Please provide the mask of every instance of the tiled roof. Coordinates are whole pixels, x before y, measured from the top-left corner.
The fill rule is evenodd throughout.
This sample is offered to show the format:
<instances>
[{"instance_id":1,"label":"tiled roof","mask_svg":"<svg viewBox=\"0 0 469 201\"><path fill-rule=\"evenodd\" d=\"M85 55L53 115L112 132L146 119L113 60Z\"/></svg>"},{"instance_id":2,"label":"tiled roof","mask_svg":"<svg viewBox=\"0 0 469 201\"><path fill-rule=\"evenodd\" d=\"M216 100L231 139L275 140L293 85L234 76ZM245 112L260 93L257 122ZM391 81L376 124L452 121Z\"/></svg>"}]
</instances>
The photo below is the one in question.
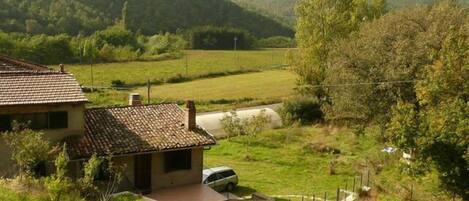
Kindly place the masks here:
<instances>
[{"instance_id":1,"label":"tiled roof","mask_svg":"<svg viewBox=\"0 0 469 201\"><path fill-rule=\"evenodd\" d=\"M47 67L42 65L36 64L22 60L9 57L4 55L0 55L0 72L13 71L31 71L29 72L38 71L53 71Z\"/></svg>"},{"instance_id":2,"label":"tiled roof","mask_svg":"<svg viewBox=\"0 0 469 201\"><path fill-rule=\"evenodd\" d=\"M0 55L0 106L13 105L41 104L62 103L67 103L84 102L88 101L82 92L78 83L74 77L70 74L56 71L40 65L32 64L6 57Z\"/></svg>"},{"instance_id":3,"label":"tiled roof","mask_svg":"<svg viewBox=\"0 0 469 201\"><path fill-rule=\"evenodd\" d=\"M75 142L71 142L69 151L72 158L85 158L90 156L95 153L99 155L120 155L147 152L156 152L184 148L206 146L215 144L216 142L213 136L203 129L199 127L191 131L186 130L183 123L184 111L175 104L161 104L157 105L133 106L111 108L91 109L87 110L85 117L85 136Z\"/></svg>"}]
</instances>

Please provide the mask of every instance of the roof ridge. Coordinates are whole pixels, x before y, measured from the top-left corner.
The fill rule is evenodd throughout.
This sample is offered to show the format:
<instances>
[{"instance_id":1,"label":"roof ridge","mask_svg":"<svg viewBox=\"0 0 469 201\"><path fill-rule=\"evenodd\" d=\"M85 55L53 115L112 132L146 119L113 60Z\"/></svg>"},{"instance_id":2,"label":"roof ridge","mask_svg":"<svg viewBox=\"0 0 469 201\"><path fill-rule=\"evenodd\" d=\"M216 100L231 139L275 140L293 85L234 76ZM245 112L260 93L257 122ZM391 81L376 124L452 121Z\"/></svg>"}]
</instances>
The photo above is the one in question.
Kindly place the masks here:
<instances>
[{"instance_id":1,"label":"roof ridge","mask_svg":"<svg viewBox=\"0 0 469 201\"><path fill-rule=\"evenodd\" d=\"M93 110L99 110L112 109L129 108L147 107L150 106L168 105L174 105L178 106L178 104L169 102L165 102L161 103L154 103L150 104L132 105L115 105L100 107L96 107L86 108L86 111Z\"/></svg>"},{"instance_id":2,"label":"roof ridge","mask_svg":"<svg viewBox=\"0 0 469 201\"><path fill-rule=\"evenodd\" d=\"M35 63L21 59L17 58L15 58L2 54L0 54L0 59L6 60L8 62L16 64L29 69L39 71L44 70L53 71L50 67L43 65Z\"/></svg>"}]
</instances>

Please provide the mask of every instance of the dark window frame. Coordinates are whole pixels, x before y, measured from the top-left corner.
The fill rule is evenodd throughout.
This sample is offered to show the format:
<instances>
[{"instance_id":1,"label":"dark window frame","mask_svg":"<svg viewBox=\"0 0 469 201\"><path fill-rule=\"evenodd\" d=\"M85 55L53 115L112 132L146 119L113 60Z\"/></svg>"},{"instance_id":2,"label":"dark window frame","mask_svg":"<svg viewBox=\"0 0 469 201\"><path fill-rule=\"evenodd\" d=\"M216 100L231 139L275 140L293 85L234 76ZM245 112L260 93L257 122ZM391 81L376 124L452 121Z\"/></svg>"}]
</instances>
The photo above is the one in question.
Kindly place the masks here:
<instances>
[{"instance_id":1,"label":"dark window frame","mask_svg":"<svg viewBox=\"0 0 469 201\"><path fill-rule=\"evenodd\" d=\"M24 113L14 114L4 114L0 115L0 132L11 131L12 129L12 125L13 121L16 121L17 123L26 124L33 130L46 130L63 129L67 129L69 125L68 120L69 120L67 111L52 111L50 112Z\"/></svg>"},{"instance_id":2,"label":"dark window frame","mask_svg":"<svg viewBox=\"0 0 469 201\"><path fill-rule=\"evenodd\" d=\"M165 172L167 173L184 170L191 170L192 168L192 152L191 148L186 150L172 151L168 152L164 152Z\"/></svg>"},{"instance_id":3,"label":"dark window frame","mask_svg":"<svg viewBox=\"0 0 469 201\"><path fill-rule=\"evenodd\" d=\"M219 173L223 178L227 178L233 176L237 175L236 174L233 170L227 170Z\"/></svg>"}]
</instances>

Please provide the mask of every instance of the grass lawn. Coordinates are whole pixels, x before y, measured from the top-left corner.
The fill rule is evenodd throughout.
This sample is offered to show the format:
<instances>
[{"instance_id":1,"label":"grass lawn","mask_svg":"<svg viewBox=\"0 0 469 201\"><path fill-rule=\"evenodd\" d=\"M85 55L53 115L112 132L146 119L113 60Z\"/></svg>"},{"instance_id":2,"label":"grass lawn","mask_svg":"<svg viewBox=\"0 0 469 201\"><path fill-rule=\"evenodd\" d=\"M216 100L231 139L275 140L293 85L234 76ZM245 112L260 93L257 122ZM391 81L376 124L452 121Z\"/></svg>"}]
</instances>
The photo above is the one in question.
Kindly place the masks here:
<instances>
[{"instance_id":1,"label":"grass lawn","mask_svg":"<svg viewBox=\"0 0 469 201\"><path fill-rule=\"evenodd\" d=\"M275 70L256 73L245 74L198 80L175 84L169 84L153 86L151 91L152 103L165 102L180 102L188 99L192 99L196 100L199 111L225 110L240 107L274 103L280 102L284 98L292 94L295 86L295 75L289 71L285 70ZM92 106L117 105L125 105L128 101L128 94L132 92L137 92L144 96L144 100L147 101L147 89L144 87L133 90L125 90L121 91L113 90L105 90L100 92L88 93L87 96L92 103Z\"/></svg>"},{"instance_id":2,"label":"grass lawn","mask_svg":"<svg viewBox=\"0 0 469 201\"><path fill-rule=\"evenodd\" d=\"M380 150L385 146L376 141L377 131L369 130L367 135L358 138L348 129L336 129L316 127L301 127L299 128L289 128L267 131L255 137L243 136L219 141L220 144L205 152L204 163L206 167L213 167L225 165L233 168L239 176L240 182L235 194L246 195L257 192L269 195L315 195L323 197L326 191L328 195L328 199L335 200L337 187L345 188L347 182L348 190L352 188L353 178L356 177L358 182L361 173L364 173L363 183L367 183L366 174L370 169L370 184L374 189L373 198L380 200L404 200L410 194L408 187L414 183L414 200L445 200L444 195L438 194L436 178L432 175L415 180L405 175L401 174L399 170L397 157L387 155ZM323 153L311 148L310 143L326 145L340 150L341 153L336 155ZM330 164L334 160L336 174L330 175ZM293 200L302 200L300 199L290 198Z\"/></svg>"},{"instance_id":3,"label":"grass lawn","mask_svg":"<svg viewBox=\"0 0 469 201\"><path fill-rule=\"evenodd\" d=\"M32 188L33 189L27 189L27 188L19 190L12 190L6 186L11 184L2 180L0 180L0 201L50 201L50 198L44 190L40 190ZM121 194L112 198L111 201L143 201L143 199L135 195L131 194ZM64 194L61 199L65 201L85 201L85 199L69 195L70 194ZM31 191L34 190L34 192Z\"/></svg>"},{"instance_id":4,"label":"grass lawn","mask_svg":"<svg viewBox=\"0 0 469 201\"><path fill-rule=\"evenodd\" d=\"M93 65L94 86L110 86L112 80L121 80L130 85L145 84L148 79L153 80L160 80L179 75L182 75L195 77L212 73L217 73L230 71L253 70L261 70L270 69L276 65L285 64L285 57L286 49L270 49L266 50L238 51L213 51L191 50L186 51L188 67L187 72L185 67L186 61L186 57L173 60L146 62L107 63ZM87 86L91 85L91 76L90 65L67 65L66 70L74 74L80 83Z\"/></svg>"},{"instance_id":5,"label":"grass lawn","mask_svg":"<svg viewBox=\"0 0 469 201\"><path fill-rule=\"evenodd\" d=\"M295 75L289 71L283 70L276 70L272 71L268 71L215 78L198 80L194 81L175 84L168 84L152 87L151 94L152 98L157 98L181 100L190 99L207 101L210 100L222 100L220 99L233 100L246 98L253 99L277 99L279 100L283 97L291 95L295 86ZM136 91L146 95L146 88L141 88Z\"/></svg>"}]
</instances>

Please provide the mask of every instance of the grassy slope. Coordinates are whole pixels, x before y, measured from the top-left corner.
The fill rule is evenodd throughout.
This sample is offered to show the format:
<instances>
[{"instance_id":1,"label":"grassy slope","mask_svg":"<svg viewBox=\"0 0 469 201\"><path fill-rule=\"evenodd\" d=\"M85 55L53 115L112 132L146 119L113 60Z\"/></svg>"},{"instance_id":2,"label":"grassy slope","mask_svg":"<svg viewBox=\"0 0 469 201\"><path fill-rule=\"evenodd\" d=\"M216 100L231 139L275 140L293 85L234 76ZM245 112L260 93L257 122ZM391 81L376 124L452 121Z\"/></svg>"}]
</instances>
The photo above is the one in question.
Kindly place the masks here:
<instances>
[{"instance_id":1,"label":"grassy slope","mask_svg":"<svg viewBox=\"0 0 469 201\"><path fill-rule=\"evenodd\" d=\"M276 70L272 71L266 71L262 72L228 76L216 78L198 80L194 81L175 84L169 84L153 86L151 91L152 103L182 101L188 99L192 99L196 100L198 110L201 112L219 110L227 110L235 108L280 102L282 98L287 97L292 93L295 86L295 75L287 70ZM87 97L92 102L90 106L122 105L126 105L128 101L128 94L132 92L137 92L144 96L145 103L147 99L147 91L145 87L137 89L119 91L113 90L108 90L92 93L87 93Z\"/></svg>"},{"instance_id":2,"label":"grassy slope","mask_svg":"<svg viewBox=\"0 0 469 201\"><path fill-rule=\"evenodd\" d=\"M402 200L409 195L408 188L410 184L414 184L414 201L439 200L446 197L438 194L436 178L432 175L414 181L407 176L399 173L398 162L395 157L390 157L380 151L384 147L374 139L378 132L372 130L365 136L358 138L348 129L338 130L322 128L303 127L275 130L265 132L250 140L250 146L246 145L249 138L245 136L219 141L219 145L206 152L204 160L206 166L211 167L224 165L233 167L240 177L239 187L236 191L243 196L255 191L271 195L286 195L290 194L305 195L310 195L314 194L324 196L324 192L328 193L328 199L335 197L337 187L344 188L347 181L349 190L351 188L354 176L358 176L362 172L366 172L367 166L371 171L370 181L374 189L381 189L378 194L379 200ZM341 154L337 156L312 152L305 148L307 144L312 142L326 144L341 150ZM336 175L329 175L329 163L333 160L337 160ZM382 171L377 171L377 163L385 166ZM440 198L435 198L436 194Z\"/></svg>"},{"instance_id":3,"label":"grassy slope","mask_svg":"<svg viewBox=\"0 0 469 201\"><path fill-rule=\"evenodd\" d=\"M161 85L153 87L151 91L152 98L157 98L181 100L190 99L207 101L210 100L222 100L220 99L233 100L246 98L253 99L270 99L281 100L281 98L291 94L295 85L295 75L289 71L283 70L274 70L255 73L243 74L209 79L205 79L182 83ZM136 90L142 94L146 94L146 87Z\"/></svg>"},{"instance_id":4,"label":"grassy slope","mask_svg":"<svg viewBox=\"0 0 469 201\"><path fill-rule=\"evenodd\" d=\"M189 76L197 76L210 73L243 70L262 70L272 68L273 65L285 64L285 54L286 50L282 49L274 50L236 51L187 51L188 59L188 72ZM131 85L138 84L145 84L148 79L153 80L162 80L175 76L179 74L186 75L185 58L179 58L181 59L162 61L146 62L110 63L93 65L94 79L94 86L110 86L112 80L122 80ZM87 86L91 85L91 73L89 65L68 65L65 69L75 75L80 83Z\"/></svg>"}]
</instances>

